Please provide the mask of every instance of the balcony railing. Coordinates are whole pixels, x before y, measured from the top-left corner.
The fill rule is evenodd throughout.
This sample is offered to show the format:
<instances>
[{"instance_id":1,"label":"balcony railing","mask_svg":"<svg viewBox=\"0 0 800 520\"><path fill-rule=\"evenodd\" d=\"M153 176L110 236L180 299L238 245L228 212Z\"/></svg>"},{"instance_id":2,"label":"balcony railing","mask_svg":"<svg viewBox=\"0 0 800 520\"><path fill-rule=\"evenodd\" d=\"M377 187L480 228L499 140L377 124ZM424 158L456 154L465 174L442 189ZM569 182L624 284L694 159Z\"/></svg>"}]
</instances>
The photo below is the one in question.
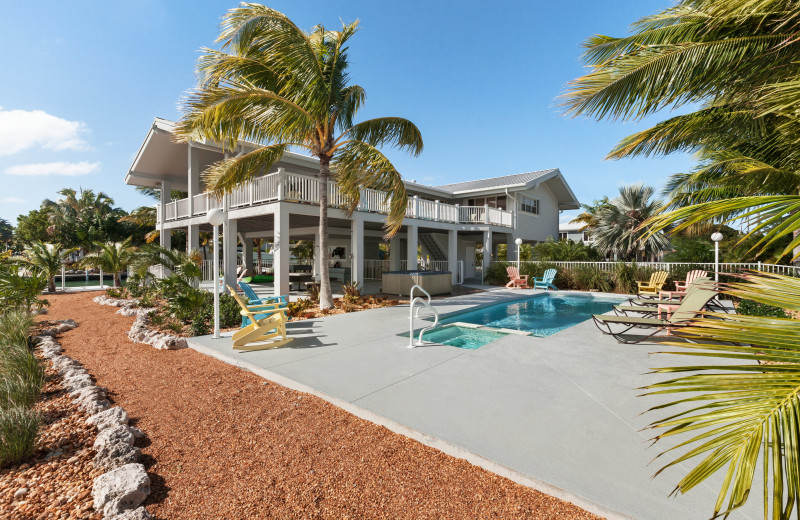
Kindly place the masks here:
<instances>
[{"instance_id":1,"label":"balcony railing","mask_svg":"<svg viewBox=\"0 0 800 520\"><path fill-rule=\"evenodd\" d=\"M319 180L314 177L286 172L279 169L279 172L259 177L233 191L229 196L229 207L239 208L281 201L317 204L319 200ZM512 212L486 206L460 206L422 199L415 196L408 199L406 216L410 218L453 223L484 224L508 227L512 225ZM222 207L222 202L213 194L207 192L191 197L173 201L165 204L165 221L172 221L206 214L210 209ZM360 200L357 210L385 214L389 212L391 199L386 192L370 189L363 189L360 195ZM347 198L340 190L336 183L328 182L328 205L333 208L346 208L349 204ZM159 210L158 217L160 223L161 215Z\"/></svg>"}]
</instances>

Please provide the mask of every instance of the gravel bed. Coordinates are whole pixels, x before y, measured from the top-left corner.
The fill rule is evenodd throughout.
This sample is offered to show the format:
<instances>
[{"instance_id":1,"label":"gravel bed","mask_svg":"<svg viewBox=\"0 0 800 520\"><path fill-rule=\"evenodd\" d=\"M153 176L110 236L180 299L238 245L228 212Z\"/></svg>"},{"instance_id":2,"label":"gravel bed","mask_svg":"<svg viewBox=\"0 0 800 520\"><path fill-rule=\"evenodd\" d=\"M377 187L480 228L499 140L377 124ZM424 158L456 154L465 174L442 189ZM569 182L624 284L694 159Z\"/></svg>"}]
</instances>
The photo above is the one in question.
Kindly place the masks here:
<instances>
[{"instance_id":1,"label":"gravel bed","mask_svg":"<svg viewBox=\"0 0 800 520\"><path fill-rule=\"evenodd\" d=\"M65 354L83 363L101 385L109 389L110 398L138 420L136 426L147 432L149 443L141 447L152 490L144 506L158 519L309 518L485 518L588 519L599 518L571 504L530 489L356 417L320 399L282 387L189 349L166 351L131 342L127 337L133 318L117 315L113 308L100 306L91 301L97 292L48 296L51 304L48 319L74 318L81 326L59 337Z\"/></svg>"}]
</instances>

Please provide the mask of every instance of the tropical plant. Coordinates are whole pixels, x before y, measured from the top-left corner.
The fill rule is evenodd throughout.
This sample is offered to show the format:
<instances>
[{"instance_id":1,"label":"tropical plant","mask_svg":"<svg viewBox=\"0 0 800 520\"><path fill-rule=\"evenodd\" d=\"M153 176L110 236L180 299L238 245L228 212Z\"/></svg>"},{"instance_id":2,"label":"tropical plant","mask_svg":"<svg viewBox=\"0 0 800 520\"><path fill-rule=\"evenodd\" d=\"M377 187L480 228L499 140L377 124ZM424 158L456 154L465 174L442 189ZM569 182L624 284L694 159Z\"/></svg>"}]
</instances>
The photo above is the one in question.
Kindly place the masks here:
<instances>
[{"instance_id":1,"label":"tropical plant","mask_svg":"<svg viewBox=\"0 0 800 520\"><path fill-rule=\"evenodd\" d=\"M5 467L19 462L30 456L34 451L39 434L39 429L42 423L42 417L39 412L23 406L12 406L7 408L0 408L0 467Z\"/></svg>"},{"instance_id":2,"label":"tropical plant","mask_svg":"<svg viewBox=\"0 0 800 520\"><path fill-rule=\"evenodd\" d=\"M656 256L671 249L669 242L663 233L649 233L641 228L642 224L657 213L663 205L659 200L653 199L654 189L638 184L620 187L618 196L602 204L598 204L593 210L590 229L594 239L593 247L604 255L613 254L622 259L645 259Z\"/></svg>"},{"instance_id":3,"label":"tropical plant","mask_svg":"<svg viewBox=\"0 0 800 520\"><path fill-rule=\"evenodd\" d=\"M40 309L44 306L49 305L48 301L44 299L40 299L39 296L48 285L48 279L46 275L35 271L29 276L21 276L15 271L4 270L0 269L0 307L7 309L19 308L27 311Z\"/></svg>"},{"instance_id":4,"label":"tropical plant","mask_svg":"<svg viewBox=\"0 0 800 520\"><path fill-rule=\"evenodd\" d=\"M637 120L664 108L676 108L691 102L701 108L669 119L623 140L608 156L612 158L669 154L675 152L696 152L702 162L692 172L675 176L670 183L672 210L651 221L653 231L668 230L675 232L711 222L718 224L744 218L756 222L748 234L763 234L752 249L760 254L780 236L794 233L800 226L800 154L796 151L800 133L798 119L800 102L800 63L796 58L800 44L796 34L800 21L796 4L788 0L684 0L661 12L637 21L629 37L594 36L586 42L585 59L592 71L570 83L564 102L567 114L626 120ZM784 255L800 244L798 235L781 250Z\"/></svg>"},{"instance_id":5,"label":"tropical plant","mask_svg":"<svg viewBox=\"0 0 800 520\"><path fill-rule=\"evenodd\" d=\"M121 240L126 237L127 230L119 224L119 219L125 215L124 211L113 206L114 202L109 196L102 192L96 193L92 190L81 190L77 192L72 189L66 188L57 192L63 197L55 201L45 199L42 203L42 208L48 211L51 226L47 229L54 240L70 248L76 248L85 253L90 250L96 241Z\"/></svg>"},{"instance_id":6,"label":"tropical plant","mask_svg":"<svg viewBox=\"0 0 800 520\"><path fill-rule=\"evenodd\" d=\"M596 260L601 257L594 248L583 243L570 240L555 241L552 237L548 237L546 241L535 244L532 249L532 255L535 260L540 261L585 261Z\"/></svg>"},{"instance_id":7,"label":"tropical plant","mask_svg":"<svg viewBox=\"0 0 800 520\"><path fill-rule=\"evenodd\" d=\"M13 228L7 220L0 218L0 243L6 248L10 247L10 246L13 241Z\"/></svg>"},{"instance_id":8,"label":"tropical plant","mask_svg":"<svg viewBox=\"0 0 800 520\"><path fill-rule=\"evenodd\" d=\"M30 313L26 309L14 308L6 308L0 318L0 349L4 346L29 346L30 330L34 325L34 321Z\"/></svg>"},{"instance_id":9,"label":"tropical plant","mask_svg":"<svg viewBox=\"0 0 800 520\"><path fill-rule=\"evenodd\" d=\"M121 273L127 270L128 266L134 262L136 252L136 248L131 246L132 237L128 237L123 242L107 242L109 243L95 242L94 246L97 250L86 255L80 260L80 265L88 267L97 268L101 269L105 272L113 273L113 287L121 287Z\"/></svg>"},{"instance_id":10,"label":"tropical plant","mask_svg":"<svg viewBox=\"0 0 800 520\"><path fill-rule=\"evenodd\" d=\"M254 151L225 159L211 166L204 174L206 186L217 193L226 193L271 167L290 147L303 148L319 159L320 250L327 251L328 181L332 175L349 201L351 212L358 206L361 188L385 189L390 210L386 223L387 235L392 235L401 227L407 204L406 190L401 175L379 150L380 146L393 146L417 156L424 146L419 130L408 120L397 117L378 118L354 123L355 116L365 100L364 88L349 83L348 41L356 31L358 23L344 24L338 32L319 25L306 33L281 13L259 4L243 4L224 15L218 42L222 43L222 50L206 49L198 64L199 88L190 94L177 132L186 139L210 138L233 150L241 139L260 144ZM321 285L320 306L325 309L333 306L327 261L320 264Z\"/></svg>"},{"instance_id":11,"label":"tropical plant","mask_svg":"<svg viewBox=\"0 0 800 520\"><path fill-rule=\"evenodd\" d=\"M76 249L72 248L64 248L60 243L52 244L38 242L34 242L24 251L23 255L16 258L21 262L28 265L35 271L45 276L47 280L47 288L49 293L54 293L56 289L55 284L55 276L59 275L70 254Z\"/></svg>"}]
</instances>

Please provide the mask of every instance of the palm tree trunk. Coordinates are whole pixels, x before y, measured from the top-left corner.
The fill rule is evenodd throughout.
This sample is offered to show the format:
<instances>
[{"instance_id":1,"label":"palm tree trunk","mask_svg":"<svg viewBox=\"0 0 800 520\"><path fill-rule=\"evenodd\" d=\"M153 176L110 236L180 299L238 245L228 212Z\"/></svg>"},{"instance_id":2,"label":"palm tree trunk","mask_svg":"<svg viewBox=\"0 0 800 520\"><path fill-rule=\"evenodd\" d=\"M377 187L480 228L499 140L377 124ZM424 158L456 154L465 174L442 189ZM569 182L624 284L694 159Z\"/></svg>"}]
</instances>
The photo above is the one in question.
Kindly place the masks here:
<instances>
[{"instance_id":1,"label":"palm tree trunk","mask_svg":"<svg viewBox=\"0 0 800 520\"><path fill-rule=\"evenodd\" d=\"M53 276L49 276L48 279L48 292L51 293L55 293L56 291L55 281L55 277Z\"/></svg>"},{"instance_id":2,"label":"palm tree trunk","mask_svg":"<svg viewBox=\"0 0 800 520\"><path fill-rule=\"evenodd\" d=\"M320 262L320 308L324 309L333 308L333 303L332 292L329 275L329 267L327 259L328 243L328 224L327 220L328 202L328 185L330 173L329 166L330 159L321 157L320 162L319 185L319 204L320 210L319 233L319 250L314 253L321 255Z\"/></svg>"},{"instance_id":3,"label":"palm tree trunk","mask_svg":"<svg viewBox=\"0 0 800 520\"><path fill-rule=\"evenodd\" d=\"M120 272L114 272L113 275L113 284L114 288L121 287L121 276Z\"/></svg>"}]
</instances>

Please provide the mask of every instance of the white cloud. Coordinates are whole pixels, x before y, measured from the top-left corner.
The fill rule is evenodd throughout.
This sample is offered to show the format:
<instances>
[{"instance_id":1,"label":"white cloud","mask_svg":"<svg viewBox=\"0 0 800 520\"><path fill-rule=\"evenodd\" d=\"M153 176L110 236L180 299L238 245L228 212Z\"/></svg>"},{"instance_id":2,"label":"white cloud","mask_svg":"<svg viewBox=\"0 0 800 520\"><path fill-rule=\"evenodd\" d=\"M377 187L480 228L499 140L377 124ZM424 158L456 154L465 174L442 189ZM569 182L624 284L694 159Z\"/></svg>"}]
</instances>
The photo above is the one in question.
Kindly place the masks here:
<instances>
[{"instance_id":1,"label":"white cloud","mask_svg":"<svg viewBox=\"0 0 800 520\"><path fill-rule=\"evenodd\" d=\"M17 204L21 204L27 202L24 199L16 197L6 197L2 199L2 202L6 203Z\"/></svg>"},{"instance_id":2,"label":"white cloud","mask_svg":"<svg viewBox=\"0 0 800 520\"><path fill-rule=\"evenodd\" d=\"M38 147L55 151L88 149L86 141L81 137L87 130L86 125L82 122L66 120L39 110L28 111L22 110L5 110L0 106L0 156L15 154L24 150Z\"/></svg>"},{"instance_id":3,"label":"white cloud","mask_svg":"<svg viewBox=\"0 0 800 520\"><path fill-rule=\"evenodd\" d=\"M5 174L20 176L45 176L49 175L78 176L86 175L98 171L100 166L99 162L90 163L85 161L75 163L63 162L38 163L12 166L4 170Z\"/></svg>"}]
</instances>

